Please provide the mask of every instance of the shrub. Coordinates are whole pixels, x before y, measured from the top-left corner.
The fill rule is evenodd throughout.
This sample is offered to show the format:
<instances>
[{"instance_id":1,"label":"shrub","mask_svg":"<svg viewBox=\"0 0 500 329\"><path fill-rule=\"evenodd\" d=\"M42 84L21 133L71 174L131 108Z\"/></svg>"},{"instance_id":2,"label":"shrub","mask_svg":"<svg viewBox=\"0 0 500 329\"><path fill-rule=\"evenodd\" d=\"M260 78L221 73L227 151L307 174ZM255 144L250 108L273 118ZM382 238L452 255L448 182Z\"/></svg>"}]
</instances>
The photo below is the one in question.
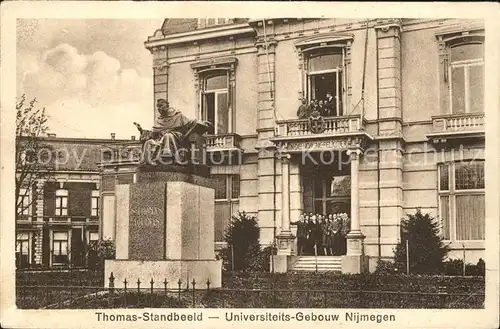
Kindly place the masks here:
<instances>
[{"instance_id":1,"label":"shrub","mask_svg":"<svg viewBox=\"0 0 500 329\"><path fill-rule=\"evenodd\" d=\"M450 259L444 262L443 274L451 276L459 276L463 275L463 259ZM465 276L485 276L485 265L484 261L481 257L476 265L470 263L465 265Z\"/></svg>"},{"instance_id":2,"label":"shrub","mask_svg":"<svg viewBox=\"0 0 500 329\"><path fill-rule=\"evenodd\" d=\"M238 214L233 216L225 233L225 242L227 243L227 247L222 250L220 254L223 261L223 266L225 270L244 271L253 271L253 267L258 267L259 262L258 259L262 257L259 241L259 228L255 217L249 215L244 212L239 212Z\"/></svg>"},{"instance_id":3,"label":"shrub","mask_svg":"<svg viewBox=\"0 0 500 329\"><path fill-rule=\"evenodd\" d=\"M390 261L382 260L384 259L379 258L377 262L377 266L375 272L376 274L387 275L391 275L399 273L396 269L394 262Z\"/></svg>"},{"instance_id":4,"label":"shrub","mask_svg":"<svg viewBox=\"0 0 500 329\"><path fill-rule=\"evenodd\" d=\"M87 255L88 267L92 269L104 269L104 261L107 259L115 259L116 250L114 242L109 239L107 240L91 241L88 246Z\"/></svg>"},{"instance_id":5,"label":"shrub","mask_svg":"<svg viewBox=\"0 0 500 329\"><path fill-rule=\"evenodd\" d=\"M273 245L266 247L260 251L257 257L253 258L251 263L250 266L250 270L256 272L269 272L270 270L270 259L271 255L276 255L277 249L274 245Z\"/></svg>"},{"instance_id":6,"label":"shrub","mask_svg":"<svg viewBox=\"0 0 500 329\"><path fill-rule=\"evenodd\" d=\"M443 269L443 262L449 250L448 246L444 244L439 233L439 225L437 221L428 214L423 214L418 208L415 214L408 214L406 219L402 220L402 224L401 240L396 247L395 252L395 263L396 267L400 273L406 273L407 261L406 241L408 241L409 249L409 257L410 263L409 265L410 273L417 274L430 274L441 273Z\"/></svg>"}]
</instances>

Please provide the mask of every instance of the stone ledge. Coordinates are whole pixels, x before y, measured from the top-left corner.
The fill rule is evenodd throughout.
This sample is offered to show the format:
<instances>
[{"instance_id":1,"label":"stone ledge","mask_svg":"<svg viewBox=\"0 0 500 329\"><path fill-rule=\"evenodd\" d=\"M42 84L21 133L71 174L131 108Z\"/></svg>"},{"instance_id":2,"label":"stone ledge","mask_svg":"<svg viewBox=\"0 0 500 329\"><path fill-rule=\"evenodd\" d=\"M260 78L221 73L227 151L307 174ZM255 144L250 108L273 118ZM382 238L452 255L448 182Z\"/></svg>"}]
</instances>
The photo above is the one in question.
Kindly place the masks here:
<instances>
[{"instance_id":1,"label":"stone ledge","mask_svg":"<svg viewBox=\"0 0 500 329\"><path fill-rule=\"evenodd\" d=\"M193 173L189 167L173 166L167 167L163 170L158 167L144 166L142 167L138 167L137 172L137 183L169 182L180 181L210 188L215 188L215 182L210 178L201 174L206 169L200 168ZM199 171L202 171L199 175Z\"/></svg>"}]
</instances>

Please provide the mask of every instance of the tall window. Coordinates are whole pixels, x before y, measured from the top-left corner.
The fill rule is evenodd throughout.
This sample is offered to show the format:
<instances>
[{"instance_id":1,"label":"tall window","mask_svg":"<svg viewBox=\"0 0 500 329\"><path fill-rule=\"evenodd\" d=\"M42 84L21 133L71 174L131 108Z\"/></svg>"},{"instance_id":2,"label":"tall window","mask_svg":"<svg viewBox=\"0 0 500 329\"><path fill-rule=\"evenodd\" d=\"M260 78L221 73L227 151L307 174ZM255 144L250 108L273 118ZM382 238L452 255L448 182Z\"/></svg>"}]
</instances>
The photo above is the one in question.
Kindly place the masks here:
<instances>
[{"instance_id":1,"label":"tall window","mask_svg":"<svg viewBox=\"0 0 500 329\"><path fill-rule=\"evenodd\" d=\"M216 181L215 196L215 242L223 242L225 230L230 220L232 215L236 213L239 209L238 205L240 192L240 180L238 175L213 175L212 178Z\"/></svg>"},{"instance_id":2,"label":"tall window","mask_svg":"<svg viewBox=\"0 0 500 329\"><path fill-rule=\"evenodd\" d=\"M442 232L444 240L459 241L484 240L485 232L485 203L484 180L484 161L470 161L466 162L459 162L439 164L439 198L440 216L442 223Z\"/></svg>"},{"instance_id":3,"label":"tall window","mask_svg":"<svg viewBox=\"0 0 500 329\"><path fill-rule=\"evenodd\" d=\"M89 242L97 241L99 240L99 236L98 232L89 232Z\"/></svg>"},{"instance_id":4,"label":"tall window","mask_svg":"<svg viewBox=\"0 0 500 329\"><path fill-rule=\"evenodd\" d=\"M68 214L68 190L62 189L58 189L60 190L56 190L56 197L55 201L56 201L55 211L55 215L58 216L67 216Z\"/></svg>"},{"instance_id":5,"label":"tall window","mask_svg":"<svg viewBox=\"0 0 500 329\"><path fill-rule=\"evenodd\" d=\"M350 214L350 200L351 192L350 167L346 165L340 170L332 170L332 168L321 168L315 176L313 183L314 189L313 188L314 210L315 213L329 215L327 214L345 213Z\"/></svg>"},{"instance_id":6,"label":"tall window","mask_svg":"<svg viewBox=\"0 0 500 329\"><path fill-rule=\"evenodd\" d=\"M328 48L314 51L308 53L307 62L307 97L309 102L313 100L323 101L327 100L327 93L331 93L333 100L328 100L329 116L338 116L343 115L343 92L345 84L343 80L345 78L344 69L344 63L345 53L344 48Z\"/></svg>"},{"instance_id":7,"label":"tall window","mask_svg":"<svg viewBox=\"0 0 500 329\"><path fill-rule=\"evenodd\" d=\"M92 191L91 202L91 216L93 217L97 217L99 214L99 192L98 190L94 190Z\"/></svg>"},{"instance_id":8,"label":"tall window","mask_svg":"<svg viewBox=\"0 0 500 329\"><path fill-rule=\"evenodd\" d=\"M52 247L53 253L53 264L66 264L68 261L68 232L53 232L53 243Z\"/></svg>"},{"instance_id":9,"label":"tall window","mask_svg":"<svg viewBox=\"0 0 500 329\"><path fill-rule=\"evenodd\" d=\"M226 71L216 71L218 72L207 74L203 80L203 90L202 111L201 115L203 119L212 123L213 125L213 134L223 134L229 132L229 121L230 115L229 111L228 90L228 75Z\"/></svg>"},{"instance_id":10,"label":"tall window","mask_svg":"<svg viewBox=\"0 0 500 329\"><path fill-rule=\"evenodd\" d=\"M17 234L16 249L16 256L17 266L20 267L25 267L29 265L29 233L25 232Z\"/></svg>"},{"instance_id":11,"label":"tall window","mask_svg":"<svg viewBox=\"0 0 500 329\"><path fill-rule=\"evenodd\" d=\"M484 112L484 47L482 42L466 43L460 39L460 41L450 45L449 50L449 65L447 74L448 86L450 94L450 113L469 113Z\"/></svg>"},{"instance_id":12,"label":"tall window","mask_svg":"<svg viewBox=\"0 0 500 329\"><path fill-rule=\"evenodd\" d=\"M25 188L21 188L19 191L19 197L17 201L18 202L17 207L17 214L20 215L25 216L29 216L30 214L30 207L31 203L30 196L30 190Z\"/></svg>"}]
</instances>

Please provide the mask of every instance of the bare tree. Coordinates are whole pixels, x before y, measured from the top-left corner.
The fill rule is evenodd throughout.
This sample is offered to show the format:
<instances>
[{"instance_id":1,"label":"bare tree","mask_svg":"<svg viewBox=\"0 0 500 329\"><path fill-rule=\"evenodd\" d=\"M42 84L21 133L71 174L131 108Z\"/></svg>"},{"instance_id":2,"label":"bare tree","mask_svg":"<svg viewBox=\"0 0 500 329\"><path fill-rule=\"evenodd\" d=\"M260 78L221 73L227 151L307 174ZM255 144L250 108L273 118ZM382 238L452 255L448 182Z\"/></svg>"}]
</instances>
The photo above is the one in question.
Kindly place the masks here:
<instances>
[{"instance_id":1,"label":"bare tree","mask_svg":"<svg viewBox=\"0 0 500 329\"><path fill-rule=\"evenodd\" d=\"M15 191L16 199L16 223L29 208L32 207L38 196L43 190L36 187L37 182L41 179L48 180L52 177L54 165L52 150L44 139L48 130L47 119L45 108L39 108L35 106L36 99L31 100L28 104L24 94L17 103L16 106L17 113L16 118L16 149L15 153L16 171Z\"/></svg>"}]
</instances>

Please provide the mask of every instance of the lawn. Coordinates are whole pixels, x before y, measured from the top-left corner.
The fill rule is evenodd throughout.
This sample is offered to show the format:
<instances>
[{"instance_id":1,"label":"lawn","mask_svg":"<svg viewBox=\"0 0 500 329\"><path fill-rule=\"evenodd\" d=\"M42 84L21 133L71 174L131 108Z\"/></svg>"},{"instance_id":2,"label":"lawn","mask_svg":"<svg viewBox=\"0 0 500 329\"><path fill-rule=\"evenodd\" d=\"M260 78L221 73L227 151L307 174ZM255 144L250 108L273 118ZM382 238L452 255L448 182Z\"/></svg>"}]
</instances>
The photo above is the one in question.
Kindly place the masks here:
<instances>
[{"instance_id":1,"label":"lawn","mask_svg":"<svg viewBox=\"0 0 500 329\"><path fill-rule=\"evenodd\" d=\"M165 291L161 289L151 291L143 287L139 293L134 289L130 289L126 292L116 289L111 293L103 288L103 273L85 273L55 272L52 273L35 273L31 276L24 273L18 275L18 306L22 308L115 308L130 307L139 308L146 307L165 308L200 307L223 308L227 307L240 308L253 307L302 308L484 308L484 277L415 276L397 275L393 276L369 274L365 275L345 275L330 273L288 273L284 274L262 273L223 273L223 288L207 290L205 284L197 285L200 289L193 292L184 289ZM49 282L49 286L39 286L41 282Z\"/></svg>"}]
</instances>

